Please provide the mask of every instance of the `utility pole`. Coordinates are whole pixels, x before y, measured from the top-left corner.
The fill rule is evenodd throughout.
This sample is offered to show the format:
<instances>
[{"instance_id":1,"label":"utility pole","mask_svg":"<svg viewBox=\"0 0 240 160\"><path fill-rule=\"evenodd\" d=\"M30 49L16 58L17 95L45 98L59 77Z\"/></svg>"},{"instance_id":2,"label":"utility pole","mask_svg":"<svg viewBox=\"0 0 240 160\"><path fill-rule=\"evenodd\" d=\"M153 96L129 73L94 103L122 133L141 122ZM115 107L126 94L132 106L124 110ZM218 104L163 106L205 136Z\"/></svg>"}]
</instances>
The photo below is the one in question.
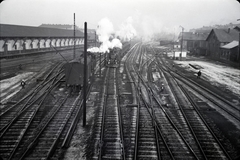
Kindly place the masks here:
<instances>
[{"instance_id":1,"label":"utility pole","mask_svg":"<svg viewBox=\"0 0 240 160\"><path fill-rule=\"evenodd\" d=\"M84 75L83 90L83 127L87 126L86 125L86 108L87 92L87 22L85 22L84 25Z\"/></svg>"},{"instance_id":2,"label":"utility pole","mask_svg":"<svg viewBox=\"0 0 240 160\"><path fill-rule=\"evenodd\" d=\"M74 39L73 37L74 41L74 49L73 54L73 58L74 60L76 56L75 53L75 12L74 15Z\"/></svg>"},{"instance_id":3,"label":"utility pole","mask_svg":"<svg viewBox=\"0 0 240 160\"><path fill-rule=\"evenodd\" d=\"M99 64L100 68L99 73L100 71L100 78L101 76L101 51L100 54L100 60Z\"/></svg>"},{"instance_id":4,"label":"utility pole","mask_svg":"<svg viewBox=\"0 0 240 160\"><path fill-rule=\"evenodd\" d=\"M237 61L239 61L238 64L239 62L239 66L240 68L240 58L239 60L240 56L240 31L239 33L239 39L238 44L238 48ZM240 21L240 19L237 19L237 21Z\"/></svg>"},{"instance_id":5,"label":"utility pole","mask_svg":"<svg viewBox=\"0 0 240 160\"><path fill-rule=\"evenodd\" d=\"M96 29L95 32L95 47L97 47L97 38Z\"/></svg>"},{"instance_id":6,"label":"utility pole","mask_svg":"<svg viewBox=\"0 0 240 160\"><path fill-rule=\"evenodd\" d=\"M182 27L182 32L181 45L181 53L179 58L180 58L181 61L182 55L183 43L183 33L184 29L180 24L181 29Z\"/></svg>"}]
</instances>

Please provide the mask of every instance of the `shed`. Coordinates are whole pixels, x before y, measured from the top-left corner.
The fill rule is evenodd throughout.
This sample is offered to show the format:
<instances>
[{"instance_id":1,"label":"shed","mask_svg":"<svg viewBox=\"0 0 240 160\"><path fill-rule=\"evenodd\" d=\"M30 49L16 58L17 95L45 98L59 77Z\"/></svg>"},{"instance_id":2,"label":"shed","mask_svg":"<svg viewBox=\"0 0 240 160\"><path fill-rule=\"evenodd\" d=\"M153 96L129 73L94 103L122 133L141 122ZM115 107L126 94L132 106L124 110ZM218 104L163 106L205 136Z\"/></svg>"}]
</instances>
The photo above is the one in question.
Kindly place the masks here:
<instances>
[{"instance_id":1,"label":"shed","mask_svg":"<svg viewBox=\"0 0 240 160\"><path fill-rule=\"evenodd\" d=\"M181 51L175 51L173 56L174 58L175 59L176 59L180 58L181 60L186 59L187 53L188 52L184 51L181 53Z\"/></svg>"},{"instance_id":2,"label":"shed","mask_svg":"<svg viewBox=\"0 0 240 160\"><path fill-rule=\"evenodd\" d=\"M222 59L229 60L235 62L239 61L239 58L240 56L238 52L239 52L238 50L239 42L237 41L233 41L229 43L220 47L221 51L220 58Z\"/></svg>"}]
</instances>

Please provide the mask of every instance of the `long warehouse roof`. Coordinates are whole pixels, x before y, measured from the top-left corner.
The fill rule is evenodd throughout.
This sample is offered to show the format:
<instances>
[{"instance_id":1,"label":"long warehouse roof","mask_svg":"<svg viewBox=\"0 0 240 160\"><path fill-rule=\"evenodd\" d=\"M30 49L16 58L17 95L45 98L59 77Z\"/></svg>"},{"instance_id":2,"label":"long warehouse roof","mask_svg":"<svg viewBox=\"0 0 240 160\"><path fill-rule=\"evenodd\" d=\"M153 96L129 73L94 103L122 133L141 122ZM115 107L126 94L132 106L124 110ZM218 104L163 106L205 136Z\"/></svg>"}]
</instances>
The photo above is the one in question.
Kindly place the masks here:
<instances>
[{"instance_id":1,"label":"long warehouse roof","mask_svg":"<svg viewBox=\"0 0 240 160\"><path fill-rule=\"evenodd\" d=\"M27 37L31 38L32 37L73 37L74 35L73 30L62 29L50 28L39 27L25 26L18 25L4 24L0 24L0 37L5 37L9 38L18 37ZM76 30L75 32L75 36L78 37L83 37L84 35L82 31Z\"/></svg>"}]
</instances>

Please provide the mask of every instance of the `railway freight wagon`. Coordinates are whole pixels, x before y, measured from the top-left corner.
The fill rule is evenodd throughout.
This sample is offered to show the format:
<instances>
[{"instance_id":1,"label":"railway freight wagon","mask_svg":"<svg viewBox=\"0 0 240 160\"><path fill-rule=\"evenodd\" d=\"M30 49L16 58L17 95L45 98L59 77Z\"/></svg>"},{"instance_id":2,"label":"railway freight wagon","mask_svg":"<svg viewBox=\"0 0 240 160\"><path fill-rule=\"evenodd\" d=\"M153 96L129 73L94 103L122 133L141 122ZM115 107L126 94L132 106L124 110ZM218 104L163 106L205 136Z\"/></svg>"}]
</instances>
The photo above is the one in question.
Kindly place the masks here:
<instances>
[{"instance_id":1,"label":"railway freight wagon","mask_svg":"<svg viewBox=\"0 0 240 160\"><path fill-rule=\"evenodd\" d=\"M83 87L84 75L84 58L79 58L81 59L76 59L69 62L64 65L64 67L66 83L67 86L79 86L81 88ZM92 67L91 58L89 57L87 57L87 80L89 83L92 71Z\"/></svg>"}]
</instances>

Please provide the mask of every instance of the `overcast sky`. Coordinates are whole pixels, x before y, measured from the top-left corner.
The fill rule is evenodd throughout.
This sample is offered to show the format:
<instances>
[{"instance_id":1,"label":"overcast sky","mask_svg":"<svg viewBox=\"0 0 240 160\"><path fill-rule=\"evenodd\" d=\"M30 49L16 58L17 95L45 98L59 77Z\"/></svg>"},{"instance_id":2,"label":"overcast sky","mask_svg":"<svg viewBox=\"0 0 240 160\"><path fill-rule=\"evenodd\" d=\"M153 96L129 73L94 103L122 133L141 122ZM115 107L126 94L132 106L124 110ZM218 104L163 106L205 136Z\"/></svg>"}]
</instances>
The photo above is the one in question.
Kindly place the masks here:
<instances>
[{"instance_id":1,"label":"overcast sky","mask_svg":"<svg viewBox=\"0 0 240 160\"><path fill-rule=\"evenodd\" d=\"M177 32L181 30L180 25L184 27L187 30L200 27L210 25L218 24L239 23L236 19L240 19L240 4L235 0L5 0L0 5L0 23L7 24L27 25L32 26L38 26L43 23L52 24L73 24L73 14L75 11L76 17L76 24L80 27L82 27L84 22L88 22L88 28L96 28L99 21L103 18L107 17L113 24L116 31L122 23L129 17L132 17L133 25L138 32L148 32L173 31Z\"/></svg>"}]
</instances>

